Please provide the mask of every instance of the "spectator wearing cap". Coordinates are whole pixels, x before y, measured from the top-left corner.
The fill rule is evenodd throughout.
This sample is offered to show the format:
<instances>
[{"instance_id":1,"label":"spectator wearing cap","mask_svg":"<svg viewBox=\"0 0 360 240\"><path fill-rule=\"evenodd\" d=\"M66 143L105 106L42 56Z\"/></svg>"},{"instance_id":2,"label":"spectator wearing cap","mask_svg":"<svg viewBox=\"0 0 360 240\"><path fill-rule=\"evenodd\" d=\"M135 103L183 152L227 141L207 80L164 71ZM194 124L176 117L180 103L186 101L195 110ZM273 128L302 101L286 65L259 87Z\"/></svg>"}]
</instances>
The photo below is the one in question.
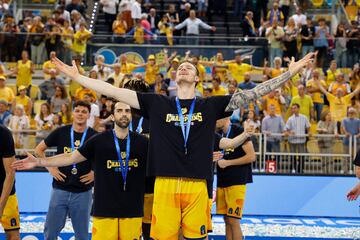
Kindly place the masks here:
<instances>
[{"instance_id":1,"label":"spectator wearing cap","mask_svg":"<svg viewBox=\"0 0 360 240\"><path fill-rule=\"evenodd\" d=\"M50 102L51 99L55 94L56 87L60 85L64 85L64 81L62 78L58 77L56 69L53 69L49 70L49 79L46 80L39 85L39 86L41 93L41 99Z\"/></svg>"},{"instance_id":2,"label":"spectator wearing cap","mask_svg":"<svg viewBox=\"0 0 360 240\"><path fill-rule=\"evenodd\" d=\"M109 30L107 31L112 32L112 25L116 18L116 5L119 4L119 0L100 0L100 4L102 5L102 9L104 13L105 17L105 22L108 27Z\"/></svg>"},{"instance_id":3,"label":"spectator wearing cap","mask_svg":"<svg viewBox=\"0 0 360 240\"><path fill-rule=\"evenodd\" d=\"M0 99L0 125L8 126L9 123L12 115L10 111L6 110L8 109L8 102L2 99Z\"/></svg>"},{"instance_id":4,"label":"spectator wearing cap","mask_svg":"<svg viewBox=\"0 0 360 240\"><path fill-rule=\"evenodd\" d=\"M51 70L55 70L56 74L57 77L59 74L58 70L56 68L55 64L52 63L52 59L56 57L56 53L57 52L53 51L51 52L50 53L49 60L43 63L43 67L42 68L44 75L44 79L47 80L50 78L50 72Z\"/></svg>"},{"instance_id":5,"label":"spectator wearing cap","mask_svg":"<svg viewBox=\"0 0 360 240\"><path fill-rule=\"evenodd\" d=\"M133 19L134 23L134 25L138 22L140 21L142 12L141 5L142 0L136 0L132 3L131 8L131 18Z\"/></svg>"},{"instance_id":6,"label":"spectator wearing cap","mask_svg":"<svg viewBox=\"0 0 360 240\"><path fill-rule=\"evenodd\" d=\"M6 76L2 75L0 75L0 100L4 100L9 103L13 103L11 102L13 101L15 96L13 90L11 88L7 87L6 86Z\"/></svg>"},{"instance_id":7,"label":"spectator wearing cap","mask_svg":"<svg viewBox=\"0 0 360 240\"><path fill-rule=\"evenodd\" d=\"M176 57L175 57L171 60L171 64L167 72L167 78L170 78L172 72L174 71L176 72L180 64L180 60Z\"/></svg>"},{"instance_id":8,"label":"spectator wearing cap","mask_svg":"<svg viewBox=\"0 0 360 240\"><path fill-rule=\"evenodd\" d=\"M160 20L160 18L156 12L156 9L155 8L151 8L147 17L148 22L150 23L151 31L151 32L156 33L158 26L158 24Z\"/></svg>"},{"instance_id":9,"label":"spectator wearing cap","mask_svg":"<svg viewBox=\"0 0 360 240\"><path fill-rule=\"evenodd\" d=\"M276 56L282 58L283 52L282 48L282 44L283 38L285 34L283 29L282 28L278 26L278 21L276 20L274 20L271 27L267 28L266 33L266 37L268 40L270 44L269 49L269 59L272 64Z\"/></svg>"},{"instance_id":10,"label":"spectator wearing cap","mask_svg":"<svg viewBox=\"0 0 360 240\"><path fill-rule=\"evenodd\" d=\"M216 75L213 79L212 84L212 90L213 88L212 95L215 96L222 96L227 94L227 92L224 87L221 86L221 81L219 77L217 76Z\"/></svg>"},{"instance_id":11,"label":"spectator wearing cap","mask_svg":"<svg viewBox=\"0 0 360 240\"><path fill-rule=\"evenodd\" d=\"M74 34L74 36L72 48L73 53L75 56L79 56L83 57L84 53L85 55L87 42L92 36L92 33L86 29L86 23L81 21L79 30Z\"/></svg>"},{"instance_id":12,"label":"spectator wearing cap","mask_svg":"<svg viewBox=\"0 0 360 240\"><path fill-rule=\"evenodd\" d=\"M18 87L18 89L19 95L15 97L13 101L12 108L13 110L17 108L15 107L18 105L22 105L26 114L26 115L30 116L32 111L32 102L30 98L31 97L26 96L26 93L27 87L23 85L22 85Z\"/></svg>"},{"instance_id":13,"label":"spectator wearing cap","mask_svg":"<svg viewBox=\"0 0 360 240\"><path fill-rule=\"evenodd\" d=\"M32 75L34 72L34 66L33 61L29 60L29 56L27 51L23 51L21 60L18 61L16 66L13 72L16 76L16 85L19 89L19 86L24 86L27 90L27 95L30 95L30 90L32 82Z\"/></svg>"},{"instance_id":14,"label":"spectator wearing cap","mask_svg":"<svg viewBox=\"0 0 360 240\"><path fill-rule=\"evenodd\" d=\"M337 74L336 75L336 81L332 82L329 87L327 91L335 95L338 88L342 88L342 89L345 94L346 95L350 93L351 91L350 85L346 82L345 78L345 74L341 72Z\"/></svg>"},{"instance_id":15,"label":"spectator wearing cap","mask_svg":"<svg viewBox=\"0 0 360 240\"><path fill-rule=\"evenodd\" d=\"M175 30L180 30L186 26L186 30L187 42L188 45L198 45L199 41L200 27L208 30L215 31L217 31L216 30L215 26L211 26L205 23L200 19L196 18L196 14L195 10L191 10L190 13L189 17L186 19L181 23L175 26Z\"/></svg>"}]
</instances>

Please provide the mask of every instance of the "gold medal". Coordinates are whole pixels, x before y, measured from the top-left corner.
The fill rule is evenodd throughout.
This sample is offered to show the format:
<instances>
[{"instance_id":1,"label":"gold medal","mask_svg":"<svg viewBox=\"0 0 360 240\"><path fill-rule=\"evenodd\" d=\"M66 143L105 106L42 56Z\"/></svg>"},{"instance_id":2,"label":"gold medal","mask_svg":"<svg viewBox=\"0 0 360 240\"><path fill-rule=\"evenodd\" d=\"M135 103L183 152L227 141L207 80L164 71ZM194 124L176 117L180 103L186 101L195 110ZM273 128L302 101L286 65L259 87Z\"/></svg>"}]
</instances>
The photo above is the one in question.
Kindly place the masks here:
<instances>
[{"instance_id":1,"label":"gold medal","mask_svg":"<svg viewBox=\"0 0 360 240\"><path fill-rule=\"evenodd\" d=\"M71 173L74 175L78 174L77 173L77 168L73 167L75 168L72 168Z\"/></svg>"}]
</instances>

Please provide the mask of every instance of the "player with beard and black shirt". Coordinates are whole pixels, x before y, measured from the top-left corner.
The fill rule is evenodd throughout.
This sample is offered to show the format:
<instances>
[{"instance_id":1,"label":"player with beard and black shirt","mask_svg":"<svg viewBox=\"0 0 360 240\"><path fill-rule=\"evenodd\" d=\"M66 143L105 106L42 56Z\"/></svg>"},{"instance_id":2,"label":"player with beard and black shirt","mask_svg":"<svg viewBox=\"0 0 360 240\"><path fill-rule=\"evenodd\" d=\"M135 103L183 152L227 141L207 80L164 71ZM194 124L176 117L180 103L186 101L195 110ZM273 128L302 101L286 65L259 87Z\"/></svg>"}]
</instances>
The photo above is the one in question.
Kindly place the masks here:
<instances>
[{"instance_id":1,"label":"player with beard and black shirt","mask_svg":"<svg viewBox=\"0 0 360 240\"><path fill-rule=\"evenodd\" d=\"M155 94L137 93L129 89L117 88L107 83L80 75L75 65L71 66L66 65L58 59L54 57L53 62L59 70L72 79L84 86L128 104L132 107L141 111L141 115L150 120L150 135L147 170L150 175L156 177L154 191L154 200L151 230L151 237L155 239L177 239L180 226L185 238L205 239L207 235L207 230L209 210L208 193L206 180L211 178L212 172L212 158L216 120L226 117L232 111L242 105L253 101L281 86L304 67L314 57L315 53L311 53L296 63L293 58L289 66L289 70L278 77L258 85L250 90L237 92L230 96L220 96L205 98L195 98L195 87L199 79L196 67L188 62L182 63L177 70L176 80L178 97L172 98Z\"/></svg>"},{"instance_id":2,"label":"player with beard and black shirt","mask_svg":"<svg viewBox=\"0 0 360 240\"><path fill-rule=\"evenodd\" d=\"M81 163L59 168L53 167L46 168L53 177L52 190L51 197L45 223L44 234L46 239L56 239L60 233L65 224L67 216L70 215L76 238L83 240L88 239L88 232L92 199L92 191L94 175L92 170L90 161L85 161ZM74 104L74 108L72 112L73 123L59 128L55 130L35 148L35 154L40 157L44 157L46 149L50 147L56 147L58 154L71 153L84 144L84 142L97 133L96 131L91 128L87 127L87 121L90 115L90 104L83 101L79 101Z\"/></svg>"},{"instance_id":3,"label":"player with beard and black shirt","mask_svg":"<svg viewBox=\"0 0 360 240\"><path fill-rule=\"evenodd\" d=\"M252 174L251 163L256 160L255 150L248 134L249 137L243 141L243 142L240 146L227 148L223 151L223 159L217 161L217 183L216 214L224 215L224 219L226 228L226 237L229 239L243 239L242 231L241 231L239 219L241 219L243 210L247 183L253 183ZM242 128L231 124L229 118L225 118L217 121L217 129L221 129L222 135L217 134L215 138L215 148L220 148L221 140L225 135L228 138L232 138L244 132Z\"/></svg>"},{"instance_id":4,"label":"player with beard and black shirt","mask_svg":"<svg viewBox=\"0 0 360 240\"><path fill-rule=\"evenodd\" d=\"M17 169L28 169L38 166L45 166L49 167L62 166L66 166L79 163L92 158L95 176L93 212L93 222L92 239L95 240L129 240L140 239L143 211L146 170L146 161L148 145L148 139L140 134L130 131L128 127L131 120L131 110L129 105L119 102L114 107L113 119L115 126L113 130L101 133L94 136L78 149L70 154L64 154L46 158L36 158L30 155L27 159L15 162L12 166Z\"/></svg>"}]
</instances>

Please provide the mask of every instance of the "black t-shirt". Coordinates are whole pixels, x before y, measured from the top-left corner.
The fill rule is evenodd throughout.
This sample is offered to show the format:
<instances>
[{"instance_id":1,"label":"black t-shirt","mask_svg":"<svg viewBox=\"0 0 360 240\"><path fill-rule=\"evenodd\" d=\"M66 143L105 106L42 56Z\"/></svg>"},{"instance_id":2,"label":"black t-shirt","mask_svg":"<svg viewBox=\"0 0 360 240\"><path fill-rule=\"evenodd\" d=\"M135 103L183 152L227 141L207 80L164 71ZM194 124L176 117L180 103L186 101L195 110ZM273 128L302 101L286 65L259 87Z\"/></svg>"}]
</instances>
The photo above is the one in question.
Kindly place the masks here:
<instances>
[{"instance_id":1,"label":"black t-shirt","mask_svg":"<svg viewBox=\"0 0 360 240\"><path fill-rule=\"evenodd\" d=\"M58 181L54 179L52 184L53 188L59 189L71 192L83 192L88 190L92 188L93 184L86 185L80 182L80 177L83 175L88 174L92 169L90 160L87 160L76 165L77 171L77 175L72 175L71 171L73 167L72 165L64 167L59 167L59 171L66 175L65 182ZM57 154L70 153L72 152L71 147L71 141L70 132L72 125L68 125L59 128L53 131L44 141L47 147L57 147ZM78 133L74 131L74 144L75 148L79 147L80 143L83 133ZM96 131L89 127L87 133L85 140L87 140L97 133Z\"/></svg>"},{"instance_id":2,"label":"black t-shirt","mask_svg":"<svg viewBox=\"0 0 360 240\"><path fill-rule=\"evenodd\" d=\"M359 167L360 167L360 150L359 150L356 155L355 160L354 158L353 164Z\"/></svg>"},{"instance_id":3,"label":"black t-shirt","mask_svg":"<svg viewBox=\"0 0 360 240\"><path fill-rule=\"evenodd\" d=\"M93 159L95 178L93 212L93 216L100 217L114 217L118 218L143 217L143 209L146 169L146 161L148 145L148 138L130 131L130 147L129 168L126 180L126 191L123 190L123 178L121 173L121 169L117 154L112 131L106 131L95 136L88 140L78 151L87 159ZM122 157L125 163L126 149L126 145L127 139L118 139Z\"/></svg>"},{"instance_id":4,"label":"black t-shirt","mask_svg":"<svg viewBox=\"0 0 360 240\"><path fill-rule=\"evenodd\" d=\"M184 139L179 122L175 98L148 93L137 93L141 114L150 121L150 142L148 155L149 159L148 164L148 174L152 176L183 177L201 179L211 179L212 171L212 152L214 144L214 131L217 119L221 119L229 114L224 112L232 96L219 96L207 98L197 98L192 118L191 127L187 147L188 154L185 154L184 143ZM188 114L192 99L180 101L185 120L187 120Z\"/></svg>"},{"instance_id":5,"label":"black t-shirt","mask_svg":"<svg viewBox=\"0 0 360 240\"><path fill-rule=\"evenodd\" d=\"M9 129L8 129L3 125L0 124L0 156L1 160L0 167L0 195L3 188L3 184L6 176L6 173L4 167L4 159L2 158L9 158L15 156L15 152L14 141L11 133ZM10 195L13 195L15 192L15 182L14 182Z\"/></svg>"},{"instance_id":6,"label":"black t-shirt","mask_svg":"<svg viewBox=\"0 0 360 240\"><path fill-rule=\"evenodd\" d=\"M235 185L240 185L254 182L253 181L252 176L252 170L250 162L249 164L240 165L234 166L230 166L223 169L219 167L217 169L217 187L227 187ZM231 161L232 159L236 159L245 156L246 154L242 147L247 141L252 141L248 139L242 144L234 149L225 149L223 159ZM232 125L231 130L228 137L233 138L239 135L243 132L242 128ZM220 140L222 136L216 133L215 142L215 149L219 144Z\"/></svg>"},{"instance_id":7,"label":"black t-shirt","mask_svg":"<svg viewBox=\"0 0 360 240\"><path fill-rule=\"evenodd\" d=\"M310 35L314 37L315 32L315 28L313 26L311 27L306 26L308 25L303 25L301 31L301 35L305 37L309 37ZM313 43L313 39L308 40L304 39L302 39L302 44L307 46L311 46L315 45Z\"/></svg>"}]
</instances>

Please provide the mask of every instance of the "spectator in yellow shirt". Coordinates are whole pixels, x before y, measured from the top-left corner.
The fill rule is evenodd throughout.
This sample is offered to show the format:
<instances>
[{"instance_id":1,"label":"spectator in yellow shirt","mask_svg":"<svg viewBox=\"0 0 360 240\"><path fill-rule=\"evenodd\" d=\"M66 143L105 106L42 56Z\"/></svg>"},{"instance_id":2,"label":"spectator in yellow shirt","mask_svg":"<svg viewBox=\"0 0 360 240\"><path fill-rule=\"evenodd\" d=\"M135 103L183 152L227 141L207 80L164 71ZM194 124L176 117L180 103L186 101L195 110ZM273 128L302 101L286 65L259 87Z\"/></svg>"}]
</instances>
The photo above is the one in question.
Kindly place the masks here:
<instances>
[{"instance_id":1,"label":"spectator in yellow shirt","mask_svg":"<svg viewBox=\"0 0 360 240\"><path fill-rule=\"evenodd\" d=\"M221 83L221 81L219 77L217 76L216 75L213 79L212 83L213 87L212 94L214 96L222 96L227 94L227 91L220 85Z\"/></svg>"},{"instance_id":2,"label":"spectator in yellow shirt","mask_svg":"<svg viewBox=\"0 0 360 240\"><path fill-rule=\"evenodd\" d=\"M201 61L199 62L205 66L212 67L214 72L213 73L214 76L218 76L220 78L221 82L227 82L228 80L228 70L226 67L227 62L225 60L224 62L223 54L220 52L218 52L216 56L216 57L215 61Z\"/></svg>"},{"instance_id":3,"label":"spectator in yellow shirt","mask_svg":"<svg viewBox=\"0 0 360 240\"><path fill-rule=\"evenodd\" d=\"M27 96L26 97L26 93L27 87L23 85L22 85L18 87L19 95L15 97L15 98L12 105L12 109L16 109L17 104L18 105L22 105L24 108L24 112L25 110L26 115L30 116L32 111L32 103L31 99Z\"/></svg>"},{"instance_id":4,"label":"spectator in yellow shirt","mask_svg":"<svg viewBox=\"0 0 360 240\"><path fill-rule=\"evenodd\" d=\"M346 96L342 88L338 88L336 91L336 95L334 95L330 93L321 85L319 81L315 81L320 89L326 96L329 102L330 107L330 111L334 120L335 121L339 123L347 116L347 110L351 105L351 99L360 92L360 84L358 84L355 90Z\"/></svg>"},{"instance_id":5,"label":"spectator in yellow shirt","mask_svg":"<svg viewBox=\"0 0 360 240\"><path fill-rule=\"evenodd\" d=\"M297 103L300 107L300 113L306 116L309 121L312 119L313 119L314 114L313 105L314 105L312 99L309 95L305 94L305 87L302 85L300 85L296 88L298 88L298 95L292 98L290 105L291 108L293 104Z\"/></svg>"},{"instance_id":6,"label":"spectator in yellow shirt","mask_svg":"<svg viewBox=\"0 0 360 240\"><path fill-rule=\"evenodd\" d=\"M18 61L15 69L13 73L14 74L16 75L16 85L19 89L19 86L25 86L27 90L27 95L30 95L30 89L32 82L32 75L34 72L34 65L30 59L29 61L29 56L28 52L24 50L21 55L22 59Z\"/></svg>"},{"instance_id":7,"label":"spectator in yellow shirt","mask_svg":"<svg viewBox=\"0 0 360 240\"><path fill-rule=\"evenodd\" d=\"M4 100L8 103L12 103L14 99L15 96L13 90L11 88L7 87L6 86L5 81L6 83L6 77L4 76L0 76L0 100Z\"/></svg>"},{"instance_id":8,"label":"spectator in yellow shirt","mask_svg":"<svg viewBox=\"0 0 360 240\"><path fill-rule=\"evenodd\" d=\"M155 35L150 31L149 31L142 26L140 21L137 21L136 26L130 30L127 34L128 35L133 35L134 41L134 43L139 44L143 44L145 41L145 33L152 36Z\"/></svg>"},{"instance_id":9,"label":"spectator in yellow shirt","mask_svg":"<svg viewBox=\"0 0 360 240\"><path fill-rule=\"evenodd\" d=\"M346 95L350 93L351 91L350 85L346 82L344 73L341 72L336 75L336 81L332 82L329 87L327 91L333 94L336 94L336 90L339 88L342 88L345 94Z\"/></svg>"},{"instance_id":10,"label":"spectator in yellow shirt","mask_svg":"<svg viewBox=\"0 0 360 240\"><path fill-rule=\"evenodd\" d=\"M329 87L331 83L335 81L336 79L336 75L341 73L340 69L337 69L337 64L335 60L331 61L329 69L326 72L326 81L327 87Z\"/></svg>"},{"instance_id":11,"label":"spectator in yellow shirt","mask_svg":"<svg viewBox=\"0 0 360 240\"><path fill-rule=\"evenodd\" d=\"M82 56L85 54L86 50L87 41L92 37L92 33L86 29L86 23L81 21L79 30L77 31L76 32L73 37L74 38L72 48L73 54L78 56Z\"/></svg>"},{"instance_id":12,"label":"spectator in yellow shirt","mask_svg":"<svg viewBox=\"0 0 360 240\"><path fill-rule=\"evenodd\" d=\"M50 60L44 62L42 69L44 74L44 80L48 80L50 77L50 70L55 69L56 71L56 76L60 75L59 74L58 70L56 68L55 64L52 63L51 59L55 58L56 57L56 53L55 51L51 51L50 54L49 58Z\"/></svg>"},{"instance_id":13,"label":"spectator in yellow shirt","mask_svg":"<svg viewBox=\"0 0 360 240\"><path fill-rule=\"evenodd\" d=\"M313 77L309 80L306 83L307 92L309 93L312 98L314 106L314 108L316 116L315 116L317 121L320 121L321 119L321 115L324 103L324 96L321 91L317 85L315 81L319 81L321 85L325 88L326 88L326 83L324 80L320 80L320 74L318 70L314 70L313 73Z\"/></svg>"},{"instance_id":14,"label":"spectator in yellow shirt","mask_svg":"<svg viewBox=\"0 0 360 240\"><path fill-rule=\"evenodd\" d=\"M263 111L265 111L265 115L269 114L270 112L270 107L272 104L275 108L275 113L278 115L282 116L282 106L284 103L285 102L281 100L281 95L279 90L277 90L270 92L270 93L262 98Z\"/></svg>"},{"instance_id":15,"label":"spectator in yellow shirt","mask_svg":"<svg viewBox=\"0 0 360 240\"><path fill-rule=\"evenodd\" d=\"M128 28L126 21L124 20L123 13L119 12L117 16L115 21L114 21L112 25L112 29L114 34L115 42L118 43L123 43L125 38L126 32Z\"/></svg>"}]
</instances>

